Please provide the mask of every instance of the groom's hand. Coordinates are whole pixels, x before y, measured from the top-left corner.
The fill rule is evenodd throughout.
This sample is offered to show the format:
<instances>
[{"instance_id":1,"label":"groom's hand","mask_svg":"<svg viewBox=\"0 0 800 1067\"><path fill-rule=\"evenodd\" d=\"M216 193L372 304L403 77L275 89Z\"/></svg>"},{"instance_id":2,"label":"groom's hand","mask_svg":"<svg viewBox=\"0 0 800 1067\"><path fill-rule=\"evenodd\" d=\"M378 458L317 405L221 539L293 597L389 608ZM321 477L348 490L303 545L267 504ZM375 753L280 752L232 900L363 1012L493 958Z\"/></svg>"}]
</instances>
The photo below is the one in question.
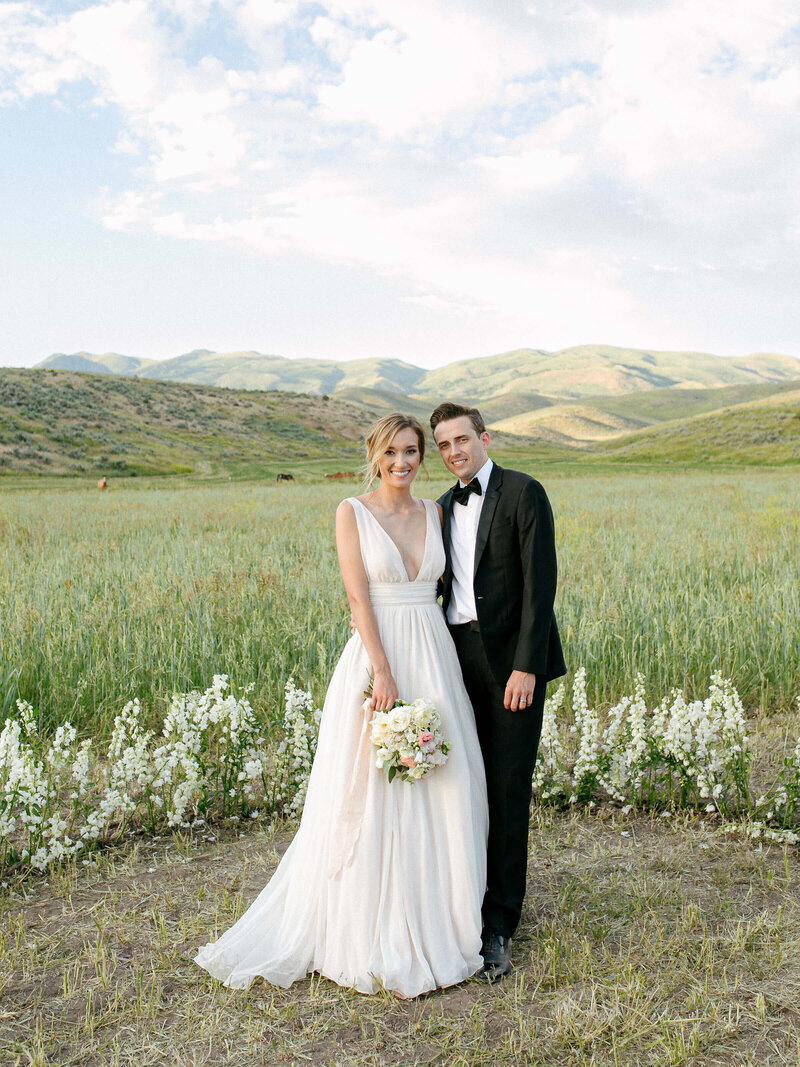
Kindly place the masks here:
<instances>
[{"instance_id":1,"label":"groom's hand","mask_svg":"<svg viewBox=\"0 0 800 1067\"><path fill-rule=\"evenodd\" d=\"M510 676L505 689L504 707L513 711L523 710L531 706L536 682L535 674L514 670Z\"/></svg>"}]
</instances>

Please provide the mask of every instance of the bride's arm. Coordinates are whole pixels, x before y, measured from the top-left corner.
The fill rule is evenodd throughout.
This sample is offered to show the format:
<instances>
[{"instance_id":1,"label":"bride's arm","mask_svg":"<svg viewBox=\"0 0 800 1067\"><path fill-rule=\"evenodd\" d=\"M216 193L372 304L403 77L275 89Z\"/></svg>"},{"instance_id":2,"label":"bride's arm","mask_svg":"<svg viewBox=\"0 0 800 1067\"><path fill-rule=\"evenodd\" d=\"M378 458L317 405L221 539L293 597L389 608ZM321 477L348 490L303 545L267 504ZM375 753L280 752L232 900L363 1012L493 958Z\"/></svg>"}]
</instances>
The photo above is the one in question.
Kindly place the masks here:
<instances>
[{"instance_id":1,"label":"bride's arm","mask_svg":"<svg viewBox=\"0 0 800 1067\"><path fill-rule=\"evenodd\" d=\"M398 691L380 636L377 621L369 599L369 585L360 550L360 542L355 514L352 505L346 500L340 503L336 513L336 537L338 557L353 620L369 657L373 671L372 709L385 710L392 707L398 696Z\"/></svg>"}]
</instances>

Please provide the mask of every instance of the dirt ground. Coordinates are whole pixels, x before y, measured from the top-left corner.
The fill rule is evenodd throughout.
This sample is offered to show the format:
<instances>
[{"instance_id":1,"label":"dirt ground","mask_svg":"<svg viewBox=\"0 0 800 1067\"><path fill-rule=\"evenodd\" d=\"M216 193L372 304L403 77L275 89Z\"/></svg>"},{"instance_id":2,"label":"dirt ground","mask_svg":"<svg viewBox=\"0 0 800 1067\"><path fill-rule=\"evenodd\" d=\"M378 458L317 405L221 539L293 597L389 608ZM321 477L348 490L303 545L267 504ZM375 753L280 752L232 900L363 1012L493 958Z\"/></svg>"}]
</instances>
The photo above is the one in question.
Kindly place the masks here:
<instances>
[{"instance_id":1,"label":"dirt ground","mask_svg":"<svg viewBox=\"0 0 800 1067\"><path fill-rule=\"evenodd\" d=\"M623 815L613 808L582 812L533 809L527 906L514 945L515 974L492 989L473 981L408 1002L389 994L365 997L313 976L284 991L259 981L248 991L228 991L191 963L197 948L231 924L267 881L291 838L291 827L251 824L245 830L137 840L5 890L0 901L0 1064L61 1064L320 1065L610 1065L800 1065L800 853L796 846L765 845L717 832L717 824L692 816Z\"/></svg>"}]
</instances>

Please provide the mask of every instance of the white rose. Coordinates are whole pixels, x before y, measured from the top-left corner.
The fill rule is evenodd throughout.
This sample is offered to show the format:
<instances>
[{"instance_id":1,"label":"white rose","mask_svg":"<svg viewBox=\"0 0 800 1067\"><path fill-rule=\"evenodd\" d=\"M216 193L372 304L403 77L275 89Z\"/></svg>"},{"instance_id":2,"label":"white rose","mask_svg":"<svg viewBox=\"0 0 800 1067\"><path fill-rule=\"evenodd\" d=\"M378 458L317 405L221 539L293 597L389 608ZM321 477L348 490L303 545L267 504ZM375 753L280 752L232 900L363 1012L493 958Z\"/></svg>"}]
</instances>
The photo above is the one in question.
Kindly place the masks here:
<instances>
[{"instance_id":1,"label":"white rose","mask_svg":"<svg viewBox=\"0 0 800 1067\"><path fill-rule=\"evenodd\" d=\"M435 714L434 709L424 699L419 699L414 702L413 709L413 720L416 726L426 726L430 720L432 713Z\"/></svg>"},{"instance_id":2,"label":"white rose","mask_svg":"<svg viewBox=\"0 0 800 1067\"><path fill-rule=\"evenodd\" d=\"M407 706L403 705L389 710L387 714L389 727L396 732L401 732L406 730L410 724L411 720L411 709Z\"/></svg>"}]
</instances>

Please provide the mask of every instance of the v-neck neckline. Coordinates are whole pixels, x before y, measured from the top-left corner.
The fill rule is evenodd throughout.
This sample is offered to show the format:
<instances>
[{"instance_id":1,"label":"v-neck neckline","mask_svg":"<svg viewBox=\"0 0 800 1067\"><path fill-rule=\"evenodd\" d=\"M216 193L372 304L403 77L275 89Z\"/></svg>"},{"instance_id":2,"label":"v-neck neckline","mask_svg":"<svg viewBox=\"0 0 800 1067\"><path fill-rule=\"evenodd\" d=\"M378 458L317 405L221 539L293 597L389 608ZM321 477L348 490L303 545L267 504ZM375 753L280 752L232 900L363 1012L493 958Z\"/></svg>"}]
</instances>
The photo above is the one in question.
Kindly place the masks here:
<instances>
[{"instance_id":1,"label":"v-neck neckline","mask_svg":"<svg viewBox=\"0 0 800 1067\"><path fill-rule=\"evenodd\" d=\"M418 579L424 564L427 552L429 525L430 519L429 510L424 500L422 502L425 515L425 537L423 547L423 553L420 565L416 575L412 580L409 575L408 570L398 545L365 503L355 497L353 498L364 509L373 520L394 548L397 554L406 577L409 584L414 584Z\"/></svg>"}]
</instances>

